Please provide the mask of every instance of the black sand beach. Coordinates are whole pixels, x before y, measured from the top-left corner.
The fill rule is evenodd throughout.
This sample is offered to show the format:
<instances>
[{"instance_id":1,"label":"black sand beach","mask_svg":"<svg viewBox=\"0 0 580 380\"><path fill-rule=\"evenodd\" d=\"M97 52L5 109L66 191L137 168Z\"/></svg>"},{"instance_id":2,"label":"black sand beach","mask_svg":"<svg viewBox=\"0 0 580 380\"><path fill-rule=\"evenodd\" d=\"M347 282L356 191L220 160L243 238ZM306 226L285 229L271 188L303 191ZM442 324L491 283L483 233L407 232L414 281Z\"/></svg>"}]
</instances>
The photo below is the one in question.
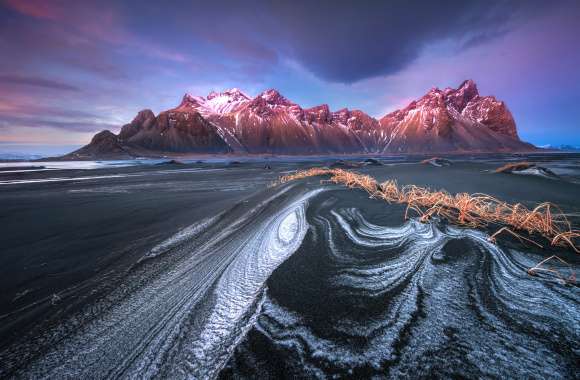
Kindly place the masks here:
<instances>
[{"instance_id":1,"label":"black sand beach","mask_svg":"<svg viewBox=\"0 0 580 380\"><path fill-rule=\"evenodd\" d=\"M82 170L14 171L0 172L0 287L0 377L37 378L173 377L267 378L446 377L575 378L579 356L580 295L577 285L563 285L553 276L530 277L525 269L555 253L572 264L561 271L576 271L580 264L579 255L559 248L538 249L518 243L514 238L500 238L498 248L485 240L491 231L473 231L435 222L426 224L403 220L404 208L368 198L364 192L324 183L317 177L269 188L279 176L300 168L329 165L337 160L285 161L281 160L145 165ZM420 157L379 160L384 164L352 168L381 180L395 178L401 185L413 184L451 192L486 193L506 201L530 206L549 200L562 208L577 227L580 214L580 155L548 154L524 157L506 156L450 157L451 166L438 167L419 163ZM507 161L529 160L552 169L561 178L551 179L533 175L495 174L493 170Z\"/></svg>"}]
</instances>

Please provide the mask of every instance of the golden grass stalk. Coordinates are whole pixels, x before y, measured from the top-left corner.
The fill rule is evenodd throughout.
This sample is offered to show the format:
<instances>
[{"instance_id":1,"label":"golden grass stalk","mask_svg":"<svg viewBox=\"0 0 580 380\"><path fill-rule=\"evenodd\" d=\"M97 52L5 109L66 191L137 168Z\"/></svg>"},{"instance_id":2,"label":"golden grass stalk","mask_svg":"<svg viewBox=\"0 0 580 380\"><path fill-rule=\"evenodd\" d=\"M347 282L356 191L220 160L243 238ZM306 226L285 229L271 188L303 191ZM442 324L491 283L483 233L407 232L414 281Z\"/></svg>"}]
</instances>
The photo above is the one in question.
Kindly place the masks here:
<instances>
[{"instance_id":1,"label":"golden grass stalk","mask_svg":"<svg viewBox=\"0 0 580 380\"><path fill-rule=\"evenodd\" d=\"M575 271L572 271L570 264L561 258L555 255L554 255L545 259L536 265L532 268L528 269L528 274L532 275L537 275L538 272L543 272L550 273L554 275L560 279L564 284L574 284L576 281L576 275ZM547 268L543 266L552 260L557 261L567 266L571 272L570 276L566 277L561 272L554 268L550 267Z\"/></svg>"},{"instance_id":2,"label":"golden grass stalk","mask_svg":"<svg viewBox=\"0 0 580 380\"><path fill-rule=\"evenodd\" d=\"M580 253L578 246L572 241L580 236L580 230L571 230L564 232L560 233L553 238L551 244L555 246L557 245L564 246L568 246L572 248L576 253Z\"/></svg>"},{"instance_id":3,"label":"golden grass stalk","mask_svg":"<svg viewBox=\"0 0 580 380\"><path fill-rule=\"evenodd\" d=\"M544 247L540 244L530 239L524 237L514 232L508 228L504 226L497 231L489 237L489 241L495 243L496 241L496 237L503 232L506 232L517 238L520 242L524 243L524 241L526 241L535 245L539 247L539 248L543 248Z\"/></svg>"}]
</instances>

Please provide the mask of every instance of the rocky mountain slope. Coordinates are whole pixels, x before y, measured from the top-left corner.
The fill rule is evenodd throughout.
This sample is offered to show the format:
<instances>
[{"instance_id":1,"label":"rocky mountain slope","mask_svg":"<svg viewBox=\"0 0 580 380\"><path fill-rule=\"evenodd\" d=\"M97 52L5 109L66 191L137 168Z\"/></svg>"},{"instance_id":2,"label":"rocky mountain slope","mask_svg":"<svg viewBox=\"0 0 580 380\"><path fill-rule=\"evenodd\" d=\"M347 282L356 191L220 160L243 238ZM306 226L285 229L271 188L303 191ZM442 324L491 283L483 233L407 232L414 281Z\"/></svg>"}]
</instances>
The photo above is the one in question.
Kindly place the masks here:
<instances>
[{"instance_id":1,"label":"rocky mountain slope","mask_svg":"<svg viewBox=\"0 0 580 380\"><path fill-rule=\"evenodd\" d=\"M518 136L515 122L505 103L492 96L480 96L475 83L468 79L456 89L448 88L442 90L435 88L403 109L392 112L377 120L361 111L344 109L332 112L326 104L305 109L289 100L272 88L252 98L236 88L219 93L213 92L206 97L185 94L179 106L155 116L151 110L140 111L132 122L123 126L118 136L106 131L101 132L86 146L64 157L66 159L83 159L157 155L165 153L256 154L324 154L375 153L485 152L524 151L534 150L533 146L521 141Z\"/></svg>"},{"instance_id":2,"label":"rocky mountain slope","mask_svg":"<svg viewBox=\"0 0 580 380\"><path fill-rule=\"evenodd\" d=\"M412 102L406 108L390 113L379 120L381 128L389 138L385 145L381 147L383 152L427 152L472 151L502 151L531 150L532 146L524 143L518 138L515 122L505 103L497 100L492 96L481 97L474 82L468 79L456 89L447 88L443 90L435 88L418 100Z\"/></svg>"}]
</instances>

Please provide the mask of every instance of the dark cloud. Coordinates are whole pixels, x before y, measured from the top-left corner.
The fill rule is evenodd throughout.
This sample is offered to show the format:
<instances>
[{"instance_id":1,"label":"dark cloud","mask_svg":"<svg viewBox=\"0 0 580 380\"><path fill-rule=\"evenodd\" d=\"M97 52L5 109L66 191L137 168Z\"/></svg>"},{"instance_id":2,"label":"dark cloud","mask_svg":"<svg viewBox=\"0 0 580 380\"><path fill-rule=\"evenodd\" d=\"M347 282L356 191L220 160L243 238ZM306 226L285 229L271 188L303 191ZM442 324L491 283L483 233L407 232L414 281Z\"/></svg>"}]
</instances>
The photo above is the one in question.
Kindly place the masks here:
<instances>
[{"instance_id":1,"label":"dark cloud","mask_svg":"<svg viewBox=\"0 0 580 380\"><path fill-rule=\"evenodd\" d=\"M509 28L500 29L489 31L487 31L472 35L464 39L460 45L459 50L467 49L490 42L505 35L509 32Z\"/></svg>"},{"instance_id":2,"label":"dark cloud","mask_svg":"<svg viewBox=\"0 0 580 380\"><path fill-rule=\"evenodd\" d=\"M419 1L297 1L293 2L273 1L272 11L279 28L279 34L286 42L291 54L308 69L323 79L347 83L375 76L394 74L408 65L419 56L425 47L441 41L452 41L463 42L465 47L486 42L498 36L520 17L528 15L538 9L536 1L471 1L467 0Z\"/></svg>"},{"instance_id":3,"label":"dark cloud","mask_svg":"<svg viewBox=\"0 0 580 380\"><path fill-rule=\"evenodd\" d=\"M193 1L176 1L180 4L170 7L159 2L139 3L138 24L150 31L152 19L171 20L171 24L165 23L158 35L170 33L172 41L177 41L186 47L193 47L196 42L206 42L205 47L219 46L232 60L262 61L264 70L284 59L293 59L322 79L334 82L349 83L376 76L394 74L408 66L430 45L443 41L455 42L458 48L470 48L499 38L542 7L555 6L538 0L490 0L486 1L464 0L443 0L435 1L413 0L368 1L326 0L301 0ZM207 50L196 54L209 54Z\"/></svg>"},{"instance_id":4,"label":"dark cloud","mask_svg":"<svg viewBox=\"0 0 580 380\"><path fill-rule=\"evenodd\" d=\"M435 1L413 0L368 1L324 0L252 0L244 1L222 0L206 1L174 0L170 4L156 1L57 1L29 0L25 4L16 0L4 0L4 6L13 14L3 20L5 27L0 29L6 37L12 32L7 51L17 60L27 63L39 56L84 69L112 80L123 79L128 63L119 60L126 59L135 65L144 54L180 64L189 64L199 57L208 57L223 65L223 56L232 63L227 67L259 67L264 72L284 59L293 59L323 80L348 83L376 76L394 74L412 63L427 46L442 41L456 41L459 48L470 48L500 37L522 17L550 4L536 0L445 0ZM121 57L114 55L120 48L127 56Z\"/></svg>"},{"instance_id":5,"label":"dark cloud","mask_svg":"<svg viewBox=\"0 0 580 380\"><path fill-rule=\"evenodd\" d=\"M81 90L77 87L64 83L45 78L29 76L17 75L5 75L0 75L0 83L3 84L21 86L29 86L45 88L53 90L66 91L72 91L76 92Z\"/></svg>"}]
</instances>

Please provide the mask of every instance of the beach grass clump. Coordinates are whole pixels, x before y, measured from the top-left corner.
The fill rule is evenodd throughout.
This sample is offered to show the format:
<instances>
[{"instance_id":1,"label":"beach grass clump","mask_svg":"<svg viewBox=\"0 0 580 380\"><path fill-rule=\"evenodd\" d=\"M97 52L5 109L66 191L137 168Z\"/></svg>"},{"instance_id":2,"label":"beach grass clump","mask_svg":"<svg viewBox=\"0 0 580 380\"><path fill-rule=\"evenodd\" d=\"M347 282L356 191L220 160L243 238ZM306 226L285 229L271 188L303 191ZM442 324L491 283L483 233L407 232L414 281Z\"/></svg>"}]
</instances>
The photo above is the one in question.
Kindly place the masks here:
<instances>
[{"instance_id":1,"label":"beach grass clump","mask_svg":"<svg viewBox=\"0 0 580 380\"><path fill-rule=\"evenodd\" d=\"M409 213L415 212L423 223L436 216L456 225L473 228L478 228L497 225L502 227L489 238L494 243L499 234L509 234L524 242L544 247L537 241L540 237L553 246L567 247L580 254L580 230L574 229L566 216L558 206L548 202L544 202L531 209L519 203L511 204L486 194L477 193L473 194L461 193L453 195L443 190L434 191L428 188L413 185L399 186L395 180L390 180L380 183L371 176L337 168L313 168L303 170L281 177L277 183L283 183L308 177L323 176L329 177L326 181L352 188L361 189L368 193L370 197L383 200L389 203L406 204L405 218L409 218ZM524 232L529 237L523 237ZM508 165L522 165L522 163Z\"/></svg>"}]
</instances>

